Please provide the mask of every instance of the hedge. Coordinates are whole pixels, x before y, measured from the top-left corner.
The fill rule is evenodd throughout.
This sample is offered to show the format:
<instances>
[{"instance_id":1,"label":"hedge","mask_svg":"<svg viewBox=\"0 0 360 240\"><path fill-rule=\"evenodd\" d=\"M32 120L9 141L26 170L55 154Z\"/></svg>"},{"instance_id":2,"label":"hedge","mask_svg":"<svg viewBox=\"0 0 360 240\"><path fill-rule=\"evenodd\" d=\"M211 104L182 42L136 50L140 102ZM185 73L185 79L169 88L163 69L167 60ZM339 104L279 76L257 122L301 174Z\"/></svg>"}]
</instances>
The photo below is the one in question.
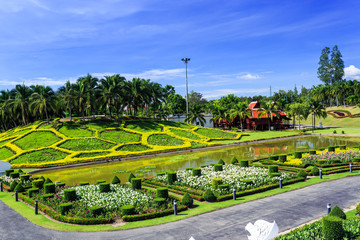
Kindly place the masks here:
<instances>
[{"instance_id":1,"label":"hedge","mask_svg":"<svg viewBox=\"0 0 360 240\"><path fill-rule=\"evenodd\" d=\"M55 184L51 183L46 183L48 184L44 184L44 189L45 193L55 193Z\"/></svg>"},{"instance_id":2,"label":"hedge","mask_svg":"<svg viewBox=\"0 0 360 240\"><path fill-rule=\"evenodd\" d=\"M67 189L65 190L64 191L64 199L67 201L75 201L77 197L76 194L76 190L74 189Z\"/></svg>"},{"instance_id":3,"label":"hedge","mask_svg":"<svg viewBox=\"0 0 360 240\"><path fill-rule=\"evenodd\" d=\"M133 215L135 212L135 207L132 205L125 205L121 207L121 214L122 216L129 215Z\"/></svg>"},{"instance_id":4,"label":"hedge","mask_svg":"<svg viewBox=\"0 0 360 240\"><path fill-rule=\"evenodd\" d=\"M100 185L99 183L99 188L101 193L106 193L111 191L110 187L110 183L101 183Z\"/></svg>"},{"instance_id":5,"label":"hedge","mask_svg":"<svg viewBox=\"0 0 360 240\"><path fill-rule=\"evenodd\" d=\"M65 215L73 206L73 204L71 203L63 203L59 205L61 215Z\"/></svg>"},{"instance_id":6,"label":"hedge","mask_svg":"<svg viewBox=\"0 0 360 240\"><path fill-rule=\"evenodd\" d=\"M174 214L174 210L172 209L169 209L162 211L136 215L128 215L122 216L123 220L126 222L130 222L143 220L166 216ZM183 206L179 204L178 203L177 211L180 212L187 210L187 206Z\"/></svg>"},{"instance_id":7,"label":"hedge","mask_svg":"<svg viewBox=\"0 0 360 240\"><path fill-rule=\"evenodd\" d=\"M131 181L131 185L133 189L141 189L141 180L143 179L139 178L132 178Z\"/></svg>"},{"instance_id":8,"label":"hedge","mask_svg":"<svg viewBox=\"0 0 360 240\"><path fill-rule=\"evenodd\" d=\"M89 210L90 214L94 215L92 216L97 216L102 214L104 209L103 208L102 206L92 206L94 207L90 207Z\"/></svg>"},{"instance_id":9,"label":"hedge","mask_svg":"<svg viewBox=\"0 0 360 240\"><path fill-rule=\"evenodd\" d=\"M28 196L31 198L33 194L34 193L38 193L39 192L39 188L31 188L27 190Z\"/></svg>"},{"instance_id":10,"label":"hedge","mask_svg":"<svg viewBox=\"0 0 360 240\"><path fill-rule=\"evenodd\" d=\"M196 168L192 169L192 175L195 176L201 176L201 168Z\"/></svg>"},{"instance_id":11,"label":"hedge","mask_svg":"<svg viewBox=\"0 0 360 240\"><path fill-rule=\"evenodd\" d=\"M248 167L249 165L249 161L247 160L241 160L240 163L240 167Z\"/></svg>"},{"instance_id":12,"label":"hedge","mask_svg":"<svg viewBox=\"0 0 360 240\"><path fill-rule=\"evenodd\" d=\"M221 164L214 164L214 171L223 171L223 165Z\"/></svg>"},{"instance_id":13,"label":"hedge","mask_svg":"<svg viewBox=\"0 0 360 240\"><path fill-rule=\"evenodd\" d=\"M322 231L325 239L330 240L342 240L344 235L344 230L342 224L342 219L338 217L332 216L327 216L322 218Z\"/></svg>"},{"instance_id":14,"label":"hedge","mask_svg":"<svg viewBox=\"0 0 360 240\"><path fill-rule=\"evenodd\" d=\"M163 198L165 199L169 197L168 190L168 188L162 187L158 187L156 190L156 197L159 198Z\"/></svg>"}]
</instances>

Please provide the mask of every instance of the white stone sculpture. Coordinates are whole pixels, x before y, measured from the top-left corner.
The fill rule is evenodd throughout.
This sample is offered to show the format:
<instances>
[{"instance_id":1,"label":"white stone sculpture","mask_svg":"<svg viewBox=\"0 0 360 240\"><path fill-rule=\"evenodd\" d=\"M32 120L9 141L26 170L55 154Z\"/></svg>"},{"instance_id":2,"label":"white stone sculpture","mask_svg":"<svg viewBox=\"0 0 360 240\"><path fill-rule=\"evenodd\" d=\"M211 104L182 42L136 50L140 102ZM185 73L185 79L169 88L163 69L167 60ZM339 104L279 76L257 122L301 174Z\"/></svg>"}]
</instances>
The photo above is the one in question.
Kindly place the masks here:
<instances>
[{"instance_id":1,"label":"white stone sculpture","mask_svg":"<svg viewBox=\"0 0 360 240\"><path fill-rule=\"evenodd\" d=\"M272 223L262 220L257 220L254 224L250 223L247 224L245 228L251 235L247 237L250 240L271 240L275 238L278 234L279 233L279 229L275 221Z\"/></svg>"}]
</instances>

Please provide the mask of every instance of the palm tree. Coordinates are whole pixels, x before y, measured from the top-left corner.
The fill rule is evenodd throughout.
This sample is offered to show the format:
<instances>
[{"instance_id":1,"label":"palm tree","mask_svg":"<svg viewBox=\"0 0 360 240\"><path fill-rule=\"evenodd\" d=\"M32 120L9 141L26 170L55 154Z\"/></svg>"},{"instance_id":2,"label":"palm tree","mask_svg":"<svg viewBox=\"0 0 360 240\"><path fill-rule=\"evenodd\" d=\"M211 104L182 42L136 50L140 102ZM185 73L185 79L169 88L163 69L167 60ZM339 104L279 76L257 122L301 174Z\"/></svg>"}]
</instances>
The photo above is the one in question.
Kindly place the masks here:
<instances>
[{"instance_id":1,"label":"palm tree","mask_svg":"<svg viewBox=\"0 0 360 240\"><path fill-rule=\"evenodd\" d=\"M43 87L45 86L42 86L38 88L38 92L35 92L31 95L30 100L31 100L30 109L33 109L34 116L37 113L43 114L44 111L47 121L48 125L49 123L49 116L48 111L51 110L55 111L56 101L56 97L54 91L49 86Z\"/></svg>"},{"instance_id":2,"label":"palm tree","mask_svg":"<svg viewBox=\"0 0 360 240\"><path fill-rule=\"evenodd\" d=\"M155 117L157 109L159 109L158 107L161 103L161 101L164 101L164 90L159 83L155 83L153 82L149 84L150 89L149 90L150 95L151 99L151 103L153 110L153 117L155 120Z\"/></svg>"},{"instance_id":3,"label":"palm tree","mask_svg":"<svg viewBox=\"0 0 360 240\"><path fill-rule=\"evenodd\" d=\"M227 109L221 104L219 100L218 100L213 103L213 104L210 108L213 116L210 120L210 122L216 123L220 123L221 121L226 120L228 123L230 120L230 116L228 113ZM224 130L224 126L222 126L223 128Z\"/></svg>"},{"instance_id":4,"label":"palm tree","mask_svg":"<svg viewBox=\"0 0 360 240\"><path fill-rule=\"evenodd\" d=\"M77 98L74 85L71 84L68 80L65 84L65 86L60 87L58 91L58 93L60 97L62 100L62 105L65 106L66 110L67 108L69 112L70 121L72 121L72 110L75 106L76 102L76 98Z\"/></svg>"},{"instance_id":5,"label":"palm tree","mask_svg":"<svg viewBox=\"0 0 360 240\"><path fill-rule=\"evenodd\" d=\"M133 78L131 82L130 80L127 85L127 92L128 90L130 100L129 101L130 105L133 107L134 113L134 118L136 118L138 109L139 107L144 106L144 103L148 95L147 92L148 92L145 85L145 80L143 79L137 78Z\"/></svg>"},{"instance_id":6,"label":"palm tree","mask_svg":"<svg viewBox=\"0 0 360 240\"><path fill-rule=\"evenodd\" d=\"M202 109L200 105L195 104L195 105L192 106L184 121L185 122L190 122L192 125L198 119L200 123L201 126L204 126L206 122Z\"/></svg>"},{"instance_id":7,"label":"palm tree","mask_svg":"<svg viewBox=\"0 0 360 240\"><path fill-rule=\"evenodd\" d=\"M25 125L27 124L28 114L29 101L29 97L30 97L32 92L31 92L30 88L23 84L21 85L16 85L15 90L14 88L15 98L13 99L9 99L7 103L8 107L12 108L12 111L16 112L19 108L21 112L22 124Z\"/></svg>"},{"instance_id":8,"label":"palm tree","mask_svg":"<svg viewBox=\"0 0 360 240\"><path fill-rule=\"evenodd\" d=\"M83 78L79 78L74 86L75 93L77 97L77 104L79 111L80 112L81 112L83 119L84 122L85 120L85 113L86 103L88 95L88 91L86 81L86 79L82 77Z\"/></svg>"},{"instance_id":9,"label":"palm tree","mask_svg":"<svg viewBox=\"0 0 360 240\"><path fill-rule=\"evenodd\" d=\"M231 119L233 119L237 117L239 117L239 119L241 126L241 131L243 131L243 120L247 119L246 118L251 116L250 111L248 108L248 104L245 102L238 102L230 111L230 115Z\"/></svg>"},{"instance_id":10,"label":"palm tree","mask_svg":"<svg viewBox=\"0 0 360 240\"><path fill-rule=\"evenodd\" d=\"M279 118L280 116L280 115L276 108L274 103L270 101L269 101L265 103L265 107L263 107L258 110L259 112L258 117L267 116L268 118L268 125L269 131L271 130L270 126L270 122L272 122L274 117L273 114L275 114L275 116Z\"/></svg>"}]
</instances>

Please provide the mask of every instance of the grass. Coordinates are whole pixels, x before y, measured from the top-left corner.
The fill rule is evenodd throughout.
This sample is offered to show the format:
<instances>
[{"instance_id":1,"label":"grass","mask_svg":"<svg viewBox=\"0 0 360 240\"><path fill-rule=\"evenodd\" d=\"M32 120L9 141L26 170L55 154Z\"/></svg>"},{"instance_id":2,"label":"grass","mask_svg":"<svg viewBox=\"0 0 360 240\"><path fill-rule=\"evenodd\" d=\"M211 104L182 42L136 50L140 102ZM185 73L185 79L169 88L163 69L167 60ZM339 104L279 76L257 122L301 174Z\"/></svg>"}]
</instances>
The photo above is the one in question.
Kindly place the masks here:
<instances>
[{"instance_id":1,"label":"grass","mask_svg":"<svg viewBox=\"0 0 360 240\"><path fill-rule=\"evenodd\" d=\"M114 144L100 140L101 139L92 138L89 138L85 139L71 139L66 141L60 145L59 146L59 147L67 149L74 151L80 151L99 150L106 150L114 146Z\"/></svg>"},{"instance_id":2,"label":"grass","mask_svg":"<svg viewBox=\"0 0 360 240\"><path fill-rule=\"evenodd\" d=\"M14 143L24 150L32 149L36 149L42 147L46 147L51 145L62 139L50 132L33 132L15 141Z\"/></svg>"},{"instance_id":3,"label":"grass","mask_svg":"<svg viewBox=\"0 0 360 240\"><path fill-rule=\"evenodd\" d=\"M9 137L18 136L24 134L30 131L32 129L22 129L24 130L20 130L16 132L12 132L5 137Z\"/></svg>"},{"instance_id":4,"label":"grass","mask_svg":"<svg viewBox=\"0 0 360 240\"><path fill-rule=\"evenodd\" d=\"M194 148L205 147L209 145L205 143L191 142L191 147Z\"/></svg>"},{"instance_id":5,"label":"grass","mask_svg":"<svg viewBox=\"0 0 360 240\"><path fill-rule=\"evenodd\" d=\"M173 127L188 129L192 129L194 126L183 123L178 122L166 121L158 121L158 123L159 123L166 126Z\"/></svg>"},{"instance_id":6,"label":"grass","mask_svg":"<svg viewBox=\"0 0 360 240\"><path fill-rule=\"evenodd\" d=\"M0 160L3 160L13 156L14 154L14 153L5 147L4 148L0 148Z\"/></svg>"},{"instance_id":7,"label":"grass","mask_svg":"<svg viewBox=\"0 0 360 240\"><path fill-rule=\"evenodd\" d=\"M159 131L159 132L163 129L160 126L152 122L146 121L148 122L128 122L126 126L126 128L141 132L148 132Z\"/></svg>"},{"instance_id":8,"label":"grass","mask_svg":"<svg viewBox=\"0 0 360 240\"><path fill-rule=\"evenodd\" d=\"M138 144L129 144L131 145L126 145L122 147L119 148L118 151L129 151L133 152L140 151L145 151L149 149L150 149L150 148L144 145Z\"/></svg>"},{"instance_id":9,"label":"grass","mask_svg":"<svg viewBox=\"0 0 360 240\"><path fill-rule=\"evenodd\" d=\"M85 123L87 127L97 129L102 129L109 128L120 127L120 124L122 123L113 120L101 119L96 119ZM81 119L80 117L79 119Z\"/></svg>"},{"instance_id":10,"label":"grass","mask_svg":"<svg viewBox=\"0 0 360 240\"><path fill-rule=\"evenodd\" d=\"M333 134L335 136L338 134L342 134L342 131L344 131L344 134L353 135L360 135L360 129L354 128L332 128L328 129L314 130L314 133L317 134ZM336 134L334 134L333 133L335 129L336 133ZM311 133L311 131L308 131L308 133ZM360 119L359 120L360 122Z\"/></svg>"},{"instance_id":11,"label":"grass","mask_svg":"<svg viewBox=\"0 0 360 240\"><path fill-rule=\"evenodd\" d=\"M191 132L186 131L177 129L170 129L171 132L181 137L183 137L194 140L200 140L201 138Z\"/></svg>"},{"instance_id":12,"label":"grass","mask_svg":"<svg viewBox=\"0 0 360 240\"><path fill-rule=\"evenodd\" d=\"M100 137L100 138L118 143L123 143L136 142L140 141L141 137L141 135L139 134L131 133L121 130L108 130L110 131L105 131L101 132Z\"/></svg>"},{"instance_id":13,"label":"grass","mask_svg":"<svg viewBox=\"0 0 360 240\"><path fill-rule=\"evenodd\" d=\"M108 154L111 153L107 151L104 151L100 152L93 152L85 153L81 153L75 156L77 158L88 158L92 157L103 156Z\"/></svg>"},{"instance_id":14,"label":"grass","mask_svg":"<svg viewBox=\"0 0 360 240\"><path fill-rule=\"evenodd\" d=\"M260 193L239 198L236 200L230 200L222 202L206 203L208 202L199 202L195 201L194 203L197 207L182 212L178 215L171 215L159 218L151 219L143 221L131 222L119 227L114 227L110 225L94 225L88 226L74 225L57 222L51 220L42 215L35 215L34 210L22 202L15 202L11 193L0 192L0 198L4 203L18 212L24 217L28 219L33 223L43 227L61 231L72 231L87 232L104 231L128 229L157 225L176 221L190 217L239 204L289 191L309 186L314 184L346 177L360 175L360 171L355 171L351 174L347 172L331 175L325 175L322 180L317 177L311 178L304 182L301 182L286 186L281 189L279 188Z\"/></svg>"},{"instance_id":15,"label":"grass","mask_svg":"<svg viewBox=\"0 0 360 240\"><path fill-rule=\"evenodd\" d=\"M209 138L232 138L236 137L236 134L219 130L216 129L200 128L199 129L195 131L199 134Z\"/></svg>"},{"instance_id":16,"label":"grass","mask_svg":"<svg viewBox=\"0 0 360 240\"><path fill-rule=\"evenodd\" d=\"M35 151L28 153L23 154L11 161L11 164L33 163L43 162L47 162L59 160L64 158L68 155L66 153L62 152L52 149L45 149L43 150Z\"/></svg>"},{"instance_id":17,"label":"grass","mask_svg":"<svg viewBox=\"0 0 360 240\"><path fill-rule=\"evenodd\" d=\"M43 123L45 124L41 124L39 128L38 126L38 129L49 129L55 127L53 126L55 125L51 124Z\"/></svg>"},{"instance_id":18,"label":"grass","mask_svg":"<svg viewBox=\"0 0 360 240\"><path fill-rule=\"evenodd\" d=\"M58 131L66 136L71 138L84 137L91 137L95 134L92 131L85 129L79 127L75 125L71 125L73 126L65 126L61 127Z\"/></svg>"},{"instance_id":19,"label":"grass","mask_svg":"<svg viewBox=\"0 0 360 240\"><path fill-rule=\"evenodd\" d=\"M175 138L165 134L154 134L150 136L149 135L148 142L150 145L167 146L174 146L183 145L184 143L182 140Z\"/></svg>"},{"instance_id":20,"label":"grass","mask_svg":"<svg viewBox=\"0 0 360 240\"><path fill-rule=\"evenodd\" d=\"M6 140L0 141L0 147L11 141L13 139L8 139Z\"/></svg>"},{"instance_id":21,"label":"grass","mask_svg":"<svg viewBox=\"0 0 360 240\"><path fill-rule=\"evenodd\" d=\"M257 131L259 132L251 132L249 136L243 136L240 138L240 142L251 141L263 139L268 139L277 138L281 137L294 136L298 135L298 131L265 131L261 132Z\"/></svg>"}]
</instances>

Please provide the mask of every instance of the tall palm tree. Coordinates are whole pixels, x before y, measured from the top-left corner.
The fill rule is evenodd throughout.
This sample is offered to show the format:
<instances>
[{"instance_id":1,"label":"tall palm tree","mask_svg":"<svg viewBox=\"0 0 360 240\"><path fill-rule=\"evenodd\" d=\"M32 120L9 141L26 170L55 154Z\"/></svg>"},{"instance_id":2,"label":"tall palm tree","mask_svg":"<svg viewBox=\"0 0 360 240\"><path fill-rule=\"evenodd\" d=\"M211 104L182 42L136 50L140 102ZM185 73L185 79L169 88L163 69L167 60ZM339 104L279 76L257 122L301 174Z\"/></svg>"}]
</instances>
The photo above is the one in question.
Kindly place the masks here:
<instances>
[{"instance_id":1,"label":"tall palm tree","mask_svg":"<svg viewBox=\"0 0 360 240\"><path fill-rule=\"evenodd\" d=\"M12 108L12 111L16 111L19 109L21 112L22 124L25 125L27 124L28 116L29 103L29 99L31 95L31 89L23 84L21 85L16 85L15 90L14 88L15 98L13 99L9 99L8 102L8 107Z\"/></svg>"},{"instance_id":2,"label":"tall palm tree","mask_svg":"<svg viewBox=\"0 0 360 240\"><path fill-rule=\"evenodd\" d=\"M266 116L268 117L268 125L269 131L271 131L270 124L273 120L273 114L275 114L275 116L279 118L280 116L280 115L276 108L274 103L270 101L269 101L265 103L265 106L259 109L259 113L258 115L259 117Z\"/></svg>"},{"instance_id":3,"label":"tall palm tree","mask_svg":"<svg viewBox=\"0 0 360 240\"><path fill-rule=\"evenodd\" d=\"M58 93L60 97L62 100L62 104L69 112L70 121L72 121L72 110L76 105L76 98L77 100L76 91L74 85L71 84L70 81L67 81L64 86L63 86L59 88Z\"/></svg>"},{"instance_id":4,"label":"tall palm tree","mask_svg":"<svg viewBox=\"0 0 360 240\"><path fill-rule=\"evenodd\" d=\"M200 105L195 104L190 108L189 112L186 117L184 121L185 122L190 122L192 124L196 122L197 119L199 121L201 126L204 126L206 122L202 109Z\"/></svg>"},{"instance_id":5,"label":"tall palm tree","mask_svg":"<svg viewBox=\"0 0 360 240\"><path fill-rule=\"evenodd\" d=\"M233 119L237 117L239 117L239 119L241 126L241 131L243 131L243 120L247 119L246 118L251 116L250 111L248 108L248 104L245 102L240 102L233 106L233 107L230 111L230 118Z\"/></svg>"},{"instance_id":6,"label":"tall palm tree","mask_svg":"<svg viewBox=\"0 0 360 240\"><path fill-rule=\"evenodd\" d=\"M33 114L36 115L36 113L40 113L41 114L45 113L45 114L47 121L48 125L49 123L49 113L48 115L49 110L51 110L55 111L56 103L56 96L53 90L49 86L43 87L45 86L41 86L40 88L39 86L38 92L34 92L30 97L31 103L29 108L33 110Z\"/></svg>"},{"instance_id":7,"label":"tall palm tree","mask_svg":"<svg viewBox=\"0 0 360 240\"><path fill-rule=\"evenodd\" d=\"M159 83L157 83L151 82L149 85L150 89L149 90L151 100L151 104L153 109L153 117L155 120L156 111L160 108L157 106L160 106L161 102L164 101L164 90Z\"/></svg>"},{"instance_id":8,"label":"tall palm tree","mask_svg":"<svg viewBox=\"0 0 360 240\"><path fill-rule=\"evenodd\" d=\"M230 116L227 110L227 108L222 105L219 100L218 100L213 103L213 104L211 107L210 106L213 117L210 120L210 122L213 122L214 124L219 123L224 120L226 120L228 123L230 120ZM225 127L223 126L222 126L223 128Z\"/></svg>"},{"instance_id":9,"label":"tall palm tree","mask_svg":"<svg viewBox=\"0 0 360 240\"><path fill-rule=\"evenodd\" d=\"M79 78L74 86L74 90L77 97L77 104L79 112L81 112L83 119L84 122L85 120L85 112L88 94L88 90L87 86L86 79L82 77L83 78Z\"/></svg>"},{"instance_id":10,"label":"tall palm tree","mask_svg":"<svg viewBox=\"0 0 360 240\"><path fill-rule=\"evenodd\" d=\"M129 94L130 101L129 102L132 107L133 107L134 113L134 118L136 118L138 110L139 107L144 106L144 103L148 95L148 90L145 85L145 80L143 79L137 78L133 78L131 82L130 80L127 85L127 89Z\"/></svg>"}]
</instances>

